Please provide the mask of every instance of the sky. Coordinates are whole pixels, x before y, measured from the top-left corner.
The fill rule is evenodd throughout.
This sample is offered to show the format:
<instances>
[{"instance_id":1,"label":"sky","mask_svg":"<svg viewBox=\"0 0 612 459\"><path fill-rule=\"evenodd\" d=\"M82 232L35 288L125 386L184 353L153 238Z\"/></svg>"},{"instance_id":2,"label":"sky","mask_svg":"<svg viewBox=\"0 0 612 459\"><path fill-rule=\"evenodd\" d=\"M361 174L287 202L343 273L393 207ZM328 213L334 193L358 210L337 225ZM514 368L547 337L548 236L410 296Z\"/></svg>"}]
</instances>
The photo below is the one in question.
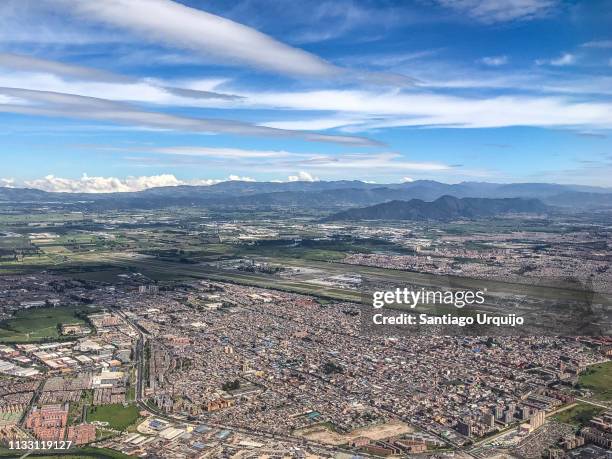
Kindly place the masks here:
<instances>
[{"instance_id":1,"label":"sky","mask_svg":"<svg viewBox=\"0 0 612 459\"><path fill-rule=\"evenodd\" d=\"M208 185L227 180L268 181L359 180L380 183L394 183L424 179L445 182L548 182L612 187L612 0L417 0L411 1L359 0L180 0L2 0L0 10L0 186L26 187L65 192L135 191L157 186Z\"/></svg>"}]
</instances>

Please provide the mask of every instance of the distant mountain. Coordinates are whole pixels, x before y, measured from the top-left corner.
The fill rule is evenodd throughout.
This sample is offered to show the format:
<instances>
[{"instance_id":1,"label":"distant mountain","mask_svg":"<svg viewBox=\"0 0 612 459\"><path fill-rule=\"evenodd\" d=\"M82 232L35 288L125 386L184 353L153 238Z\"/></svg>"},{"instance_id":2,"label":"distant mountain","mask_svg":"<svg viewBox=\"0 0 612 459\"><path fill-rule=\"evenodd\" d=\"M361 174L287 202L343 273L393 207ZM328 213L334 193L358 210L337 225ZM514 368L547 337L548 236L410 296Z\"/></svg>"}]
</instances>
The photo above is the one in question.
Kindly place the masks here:
<instances>
[{"instance_id":1,"label":"distant mountain","mask_svg":"<svg viewBox=\"0 0 612 459\"><path fill-rule=\"evenodd\" d=\"M459 198L445 195L432 202L428 202L418 199L413 199L409 201L393 201L362 208L351 209L334 214L324 219L326 221L390 220L440 220L445 221L463 218L470 219L494 216L511 213L545 213L549 208L538 199L512 198Z\"/></svg>"},{"instance_id":2,"label":"distant mountain","mask_svg":"<svg viewBox=\"0 0 612 459\"><path fill-rule=\"evenodd\" d=\"M457 184L448 184L427 180L421 180L402 184L374 184L357 181L288 182L284 183L229 181L210 186L182 186L153 188L138 192L110 193L61 193L22 188L0 188L0 203L58 203L74 209L106 209L161 208L175 206L189 206L213 208L227 208L282 207L336 210L373 205L395 200L407 201L414 199L433 201L445 195L461 198L534 198L555 206L582 209L612 207L612 189L605 188L539 183L502 184L479 182L464 182Z\"/></svg>"},{"instance_id":3,"label":"distant mountain","mask_svg":"<svg viewBox=\"0 0 612 459\"><path fill-rule=\"evenodd\" d=\"M612 193L601 193L570 191L566 191L561 193L550 196L546 198L546 203L553 205L566 207L589 208L612 209Z\"/></svg>"}]
</instances>

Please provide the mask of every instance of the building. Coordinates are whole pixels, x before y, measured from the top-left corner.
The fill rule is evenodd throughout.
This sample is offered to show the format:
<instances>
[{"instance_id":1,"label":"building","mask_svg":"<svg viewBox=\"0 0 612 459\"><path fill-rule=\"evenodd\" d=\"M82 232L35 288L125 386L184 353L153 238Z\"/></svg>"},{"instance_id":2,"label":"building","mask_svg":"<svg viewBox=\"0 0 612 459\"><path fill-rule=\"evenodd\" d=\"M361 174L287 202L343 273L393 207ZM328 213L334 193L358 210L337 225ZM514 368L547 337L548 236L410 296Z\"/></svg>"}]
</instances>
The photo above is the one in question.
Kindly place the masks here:
<instances>
[{"instance_id":1,"label":"building","mask_svg":"<svg viewBox=\"0 0 612 459\"><path fill-rule=\"evenodd\" d=\"M399 447L406 452L411 453L421 453L427 451L427 446L425 442L412 440L398 440L393 443Z\"/></svg>"},{"instance_id":2,"label":"building","mask_svg":"<svg viewBox=\"0 0 612 459\"><path fill-rule=\"evenodd\" d=\"M96 429L94 425L90 424L80 424L75 426L71 426L68 428L67 437L66 439L72 442L77 445L81 445L95 441L96 437Z\"/></svg>"},{"instance_id":3,"label":"building","mask_svg":"<svg viewBox=\"0 0 612 459\"><path fill-rule=\"evenodd\" d=\"M592 427L593 427L604 432L612 433L612 410L602 413L602 414L591 419L590 423Z\"/></svg>"},{"instance_id":4,"label":"building","mask_svg":"<svg viewBox=\"0 0 612 459\"><path fill-rule=\"evenodd\" d=\"M528 406L524 406L521 410L521 418L522 420L526 420L529 419L530 413L530 409Z\"/></svg>"},{"instance_id":5,"label":"building","mask_svg":"<svg viewBox=\"0 0 612 459\"><path fill-rule=\"evenodd\" d=\"M612 449L612 434L607 434L591 427L585 427L580 431L580 435L585 439L585 442L593 443L604 448L608 449Z\"/></svg>"},{"instance_id":6,"label":"building","mask_svg":"<svg viewBox=\"0 0 612 459\"><path fill-rule=\"evenodd\" d=\"M31 430L36 438L43 441L56 441L63 440L68 417L68 404L45 405L40 408L34 407L26 419L25 427Z\"/></svg>"},{"instance_id":7,"label":"building","mask_svg":"<svg viewBox=\"0 0 612 459\"><path fill-rule=\"evenodd\" d=\"M467 437L471 437L473 433L473 427L471 419L466 421L460 421L457 423L456 430L461 434Z\"/></svg>"},{"instance_id":8,"label":"building","mask_svg":"<svg viewBox=\"0 0 612 459\"><path fill-rule=\"evenodd\" d=\"M55 405L45 405L40 408L34 407L26 419L26 428L30 429L34 429L38 427L63 427L67 425L68 411L68 404L59 405L61 404L57 404Z\"/></svg>"},{"instance_id":9,"label":"building","mask_svg":"<svg viewBox=\"0 0 612 459\"><path fill-rule=\"evenodd\" d=\"M221 409L230 407L234 405L234 400L230 399L225 399L219 398L221 399L212 400L207 403L206 407L206 411L216 411Z\"/></svg>"},{"instance_id":10,"label":"building","mask_svg":"<svg viewBox=\"0 0 612 459\"><path fill-rule=\"evenodd\" d=\"M543 411L537 411L531 419L529 424L531 428L532 429L536 429L540 427L544 424L545 420L545 412Z\"/></svg>"},{"instance_id":11,"label":"building","mask_svg":"<svg viewBox=\"0 0 612 459\"><path fill-rule=\"evenodd\" d=\"M79 323L70 323L66 324L61 324L61 335L85 335L90 333L91 329L83 324Z\"/></svg>"},{"instance_id":12,"label":"building","mask_svg":"<svg viewBox=\"0 0 612 459\"><path fill-rule=\"evenodd\" d=\"M570 450L584 445L585 441L584 437L570 435L566 437L559 444L566 450Z\"/></svg>"}]
</instances>

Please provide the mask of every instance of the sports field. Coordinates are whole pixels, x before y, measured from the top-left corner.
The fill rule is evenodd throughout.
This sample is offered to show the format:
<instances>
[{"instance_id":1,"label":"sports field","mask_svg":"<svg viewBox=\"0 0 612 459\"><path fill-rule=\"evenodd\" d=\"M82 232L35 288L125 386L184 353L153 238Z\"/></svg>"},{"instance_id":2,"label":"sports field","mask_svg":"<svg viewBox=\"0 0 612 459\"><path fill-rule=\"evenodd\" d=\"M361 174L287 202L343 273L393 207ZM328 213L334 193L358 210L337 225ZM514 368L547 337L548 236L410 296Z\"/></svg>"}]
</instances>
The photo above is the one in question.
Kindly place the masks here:
<instances>
[{"instance_id":1,"label":"sports field","mask_svg":"<svg viewBox=\"0 0 612 459\"><path fill-rule=\"evenodd\" d=\"M87 416L87 421L90 422L96 421L108 423L107 427L115 430L122 431L136 422L139 416L139 408L135 405L124 406L121 404L110 404L108 405L93 406L89 408Z\"/></svg>"},{"instance_id":2,"label":"sports field","mask_svg":"<svg viewBox=\"0 0 612 459\"><path fill-rule=\"evenodd\" d=\"M64 323L84 323L84 320L78 317L77 314L84 311L90 312L94 312L96 308L52 307L44 307L42 308L31 308L18 311L13 318L0 323L0 342L7 342L20 343L33 342L59 338L60 334L58 329L58 325Z\"/></svg>"}]
</instances>

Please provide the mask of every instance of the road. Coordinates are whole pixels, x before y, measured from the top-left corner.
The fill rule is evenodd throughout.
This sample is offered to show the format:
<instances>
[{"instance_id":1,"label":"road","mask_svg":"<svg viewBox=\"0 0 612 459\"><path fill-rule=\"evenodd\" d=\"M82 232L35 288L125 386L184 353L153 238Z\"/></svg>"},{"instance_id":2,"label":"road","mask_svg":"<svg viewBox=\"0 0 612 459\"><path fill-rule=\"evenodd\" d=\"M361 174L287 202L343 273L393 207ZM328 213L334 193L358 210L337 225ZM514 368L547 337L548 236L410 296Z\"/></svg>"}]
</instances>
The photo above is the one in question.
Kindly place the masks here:
<instances>
[{"instance_id":1,"label":"road","mask_svg":"<svg viewBox=\"0 0 612 459\"><path fill-rule=\"evenodd\" d=\"M591 401L589 400L577 398L576 400L584 403L599 407L609 410L610 408L610 406L609 406Z\"/></svg>"}]
</instances>

